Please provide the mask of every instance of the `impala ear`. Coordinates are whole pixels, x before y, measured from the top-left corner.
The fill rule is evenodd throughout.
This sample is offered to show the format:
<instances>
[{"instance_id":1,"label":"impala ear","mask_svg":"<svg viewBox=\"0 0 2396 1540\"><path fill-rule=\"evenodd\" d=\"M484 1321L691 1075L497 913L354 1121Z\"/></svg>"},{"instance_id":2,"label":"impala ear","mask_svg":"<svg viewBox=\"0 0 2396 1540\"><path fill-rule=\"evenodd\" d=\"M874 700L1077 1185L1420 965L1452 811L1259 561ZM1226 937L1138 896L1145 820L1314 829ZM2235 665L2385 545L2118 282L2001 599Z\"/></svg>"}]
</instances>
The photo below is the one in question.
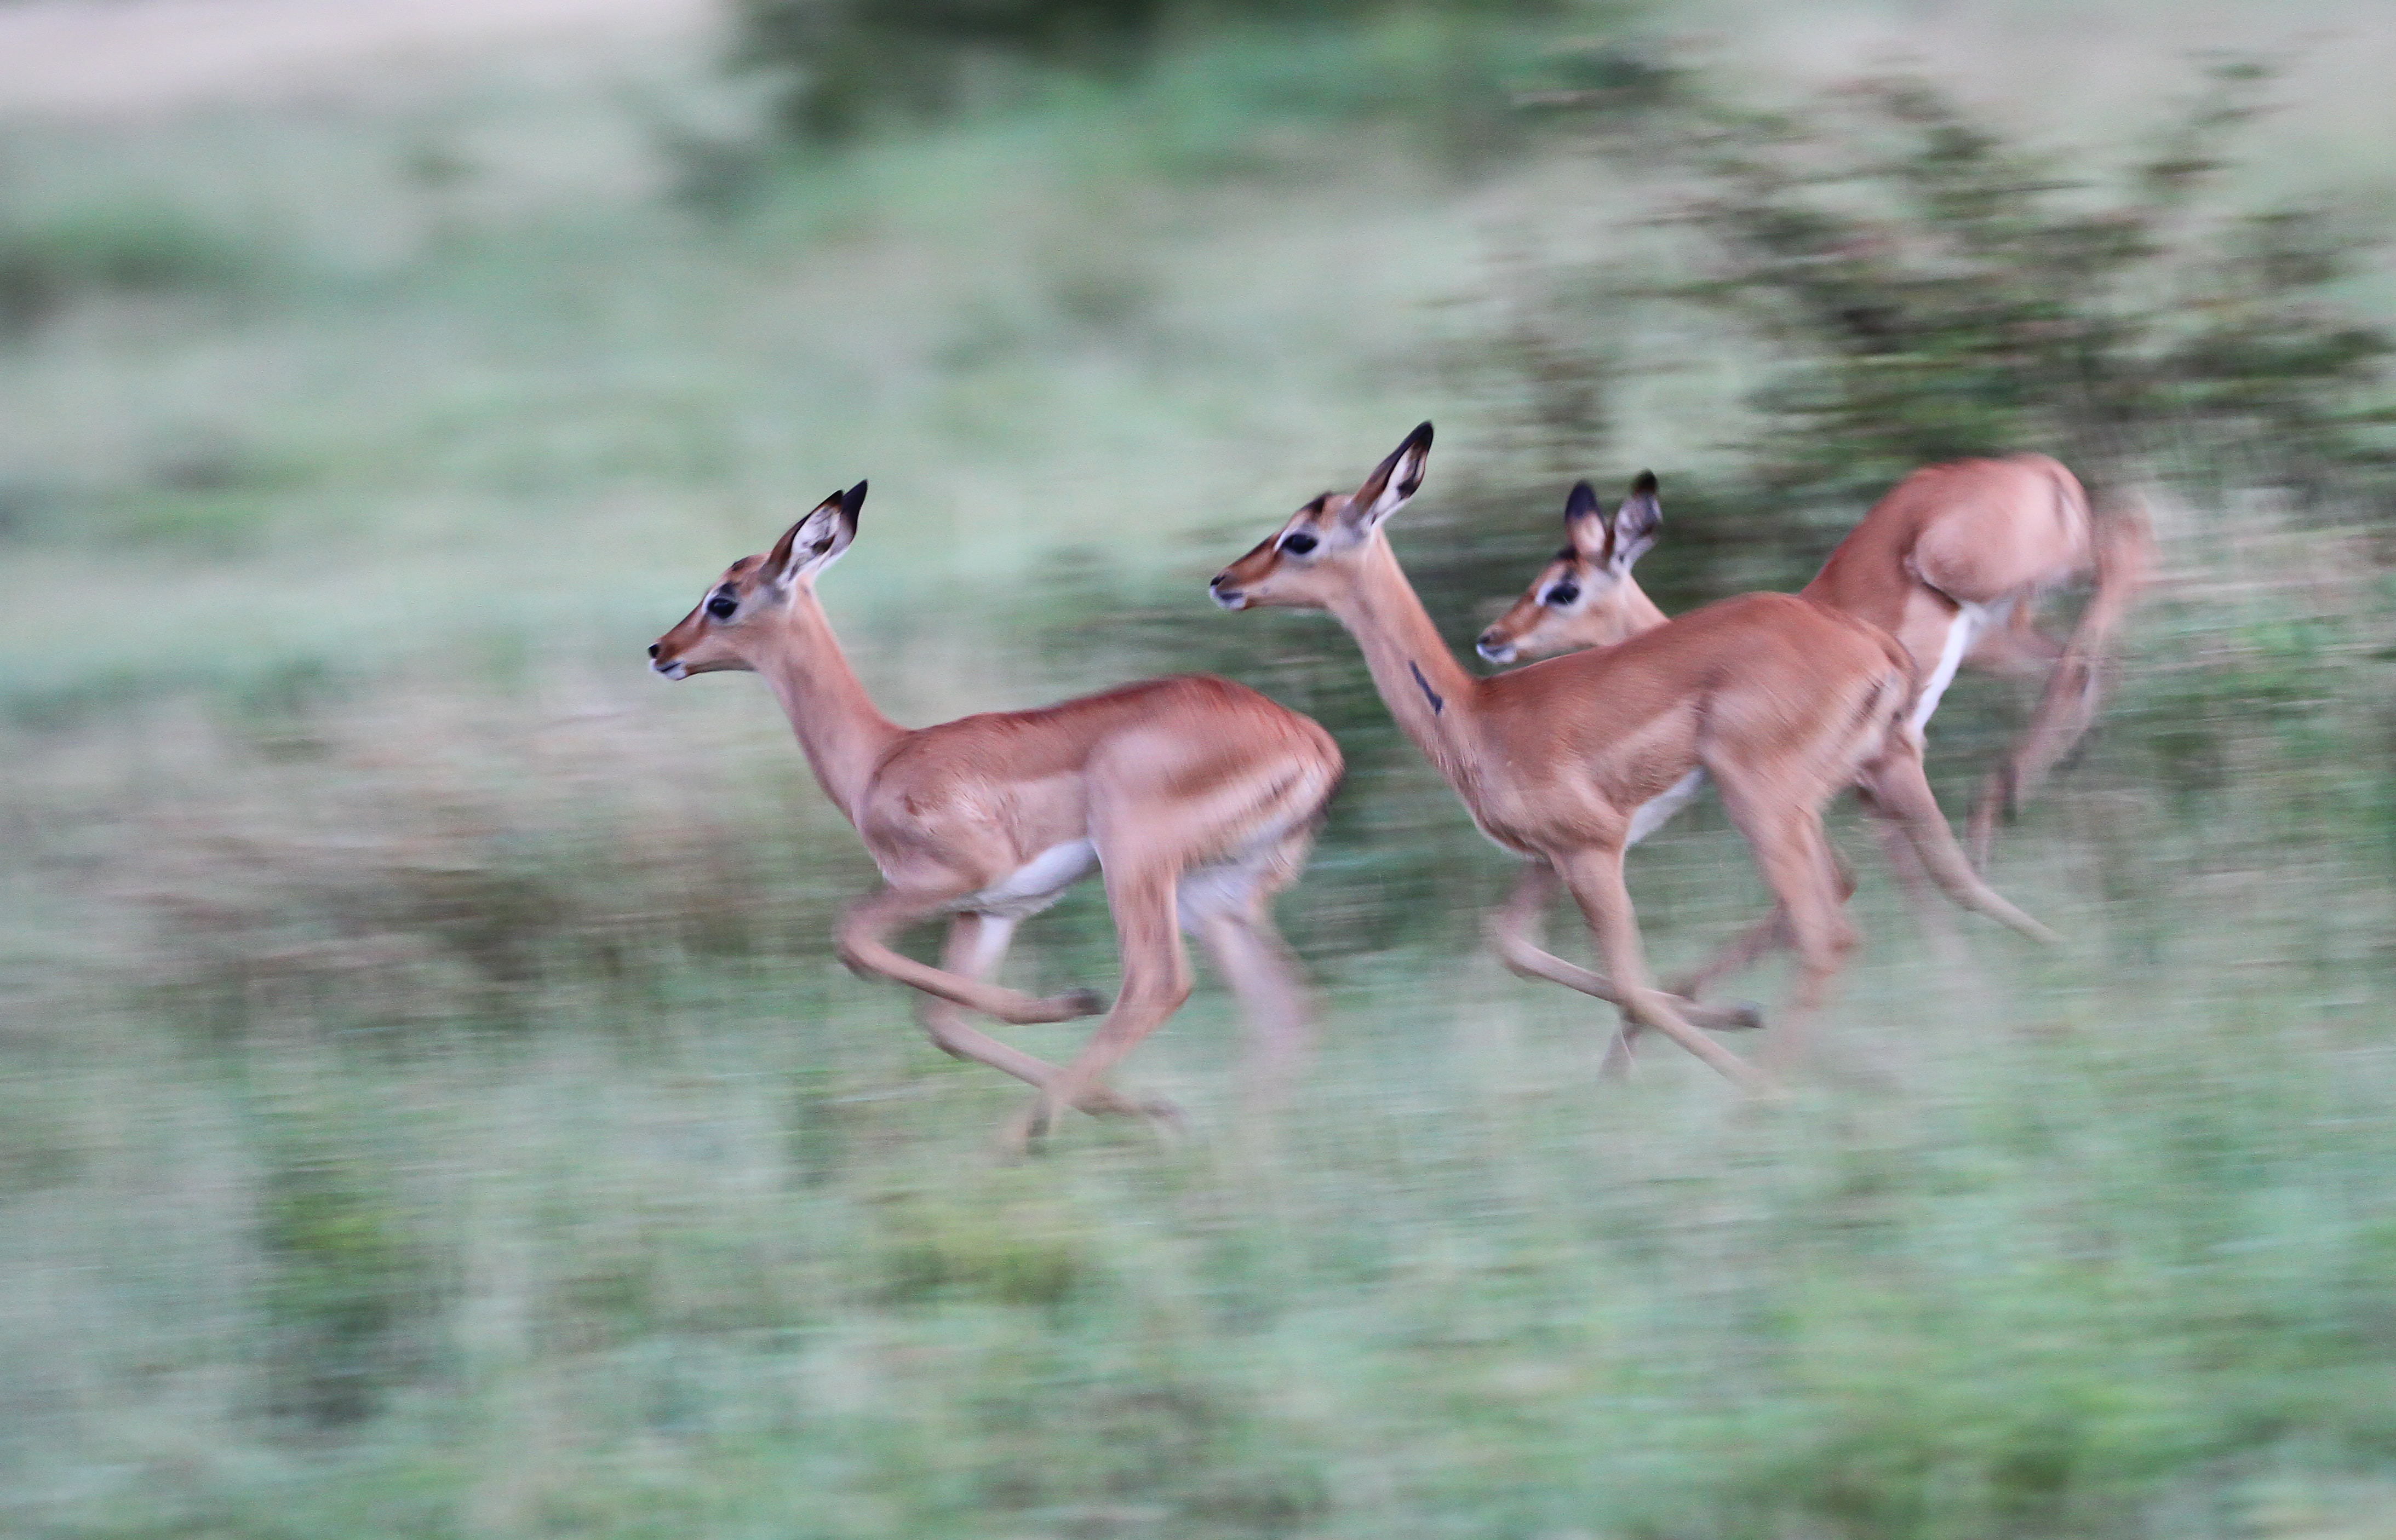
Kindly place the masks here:
<instances>
[{"instance_id":1,"label":"impala ear","mask_svg":"<svg viewBox=\"0 0 2396 1540\"><path fill-rule=\"evenodd\" d=\"M1657 495L1659 485L1652 471L1643 471L1632 484L1631 494L1617 509L1613 524L1610 564L1617 574L1627 574L1632 564L1656 543L1660 526L1660 508Z\"/></svg>"},{"instance_id":2,"label":"impala ear","mask_svg":"<svg viewBox=\"0 0 2396 1540\"><path fill-rule=\"evenodd\" d=\"M1421 484L1434 429L1427 420L1417 427L1368 476L1340 513L1342 523L1365 531L1376 527L1409 501Z\"/></svg>"},{"instance_id":3,"label":"impala ear","mask_svg":"<svg viewBox=\"0 0 2396 1540\"><path fill-rule=\"evenodd\" d=\"M1592 486L1587 480L1575 483L1568 496L1564 515L1569 551L1582 559L1597 562L1605 556L1611 536L1609 527L1602 513Z\"/></svg>"},{"instance_id":4,"label":"impala ear","mask_svg":"<svg viewBox=\"0 0 2396 1540\"><path fill-rule=\"evenodd\" d=\"M788 585L802 578L811 578L839 558L853 541L868 483L861 481L848 490L832 494L788 530L766 557L762 568L776 586Z\"/></svg>"}]
</instances>

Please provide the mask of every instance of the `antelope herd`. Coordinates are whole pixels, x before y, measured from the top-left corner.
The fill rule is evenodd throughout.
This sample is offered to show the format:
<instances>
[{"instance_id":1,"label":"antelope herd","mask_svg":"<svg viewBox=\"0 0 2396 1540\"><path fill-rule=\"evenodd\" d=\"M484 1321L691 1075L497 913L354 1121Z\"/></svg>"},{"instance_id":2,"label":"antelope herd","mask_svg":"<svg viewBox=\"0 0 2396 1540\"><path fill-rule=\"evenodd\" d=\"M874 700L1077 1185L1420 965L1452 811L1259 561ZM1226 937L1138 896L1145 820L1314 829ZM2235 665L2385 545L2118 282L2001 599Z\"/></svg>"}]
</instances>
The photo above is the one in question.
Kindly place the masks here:
<instances>
[{"instance_id":1,"label":"antelope herd","mask_svg":"<svg viewBox=\"0 0 2396 1540\"><path fill-rule=\"evenodd\" d=\"M1631 573L1661 525L1657 483L1644 473L1610 518L1583 482L1564 510L1568 541L1477 644L1490 662L1544 659L1493 675L1472 675L1450 654L1399 564L1384 528L1423 484L1433 431L1423 423L1350 492L1320 495L1210 582L1220 606L1325 609L1353 636L1391 717L1453 787L1480 830L1524 864L1487 932L1507 966L1611 1002L1621 1013L1604 1066L1622 1072L1641 1029L1654 1029L1752 1092L1803 1063L1809 1025L1856 937L1842 910L1853 885L1821 828L1824 806L1852 787L1873 813L1898 878L2043 941L2050 934L1979 877L1996 819L2031 793L2093 720L2108 644L2147 572L2150 538L2134 511L2096 517L2072 473L2043 456L1960 462L1916 471L1876 504L1799 594L1744 593L1668 619ZM1037 1093L1004 1133L1005 1148L1022 1150L1069 1109L1174 1122L1170 1104L1126 1098L1105 1077L1190 994L1184 931L1208 950L1247 1018L1250 1096L1268 1105L1284 1094L1312 1036L1305 987L1271 919L1271 898L1296 880L1341 773L1340 750L1322 726L1247 688L1206 674L1151 679L1032 710L985 713L911 731L882 716L847 664L814 592L817 578L853 541L867 486L861 482L798 519L767 553L736 561L648 654L659 675L752 670L776 692L822 790L857 830L885 881L839 922L838 953L852 969L912 986L933 1042L1026 1081ZM1650 978L1623 870L1625 854L1712 783L1776 900L1772 913L1671 989ZM2046 680L2028 728L1985 781L1959 845L1923 777L1922 731L1962 665ZM1038 999L992 982L1017 925L1096 871L1119 938L1121 985L1111 1005L1087 990ZM1700 1003L1706 987L1782 944L1799 963L1758 1067L1706 1036L1706 1030L1761 1026L1753 1009ZM967 1011L1018 1025L1104 1016L1087 1046L1061 1067L1017 1050L969 1024ZM1600 976L1546 951L1537 932L1560 886L1582 911L1607 973ZM2054 643L2032 621L2041 596L2081 580L2094 591L2068 641ZM945 916L949 936L939 967L902 955L891 938L908 923Z\"/></svg>"}]
</instances>

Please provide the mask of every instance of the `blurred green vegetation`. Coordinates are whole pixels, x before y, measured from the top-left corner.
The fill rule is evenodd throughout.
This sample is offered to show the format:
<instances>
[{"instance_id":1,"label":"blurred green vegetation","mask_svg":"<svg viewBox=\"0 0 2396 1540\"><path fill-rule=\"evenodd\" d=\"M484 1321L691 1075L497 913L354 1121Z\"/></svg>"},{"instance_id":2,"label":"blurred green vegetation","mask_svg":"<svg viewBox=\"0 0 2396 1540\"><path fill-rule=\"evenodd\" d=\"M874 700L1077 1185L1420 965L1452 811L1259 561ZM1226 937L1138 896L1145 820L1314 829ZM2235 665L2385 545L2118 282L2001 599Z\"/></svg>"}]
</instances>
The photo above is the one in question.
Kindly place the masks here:
<instances>
[{"instance_id":1,"label":"blurred green vegetation","mask_svg":"<svg viewBox=\"0 0 2396 1540\"><path fill-rule=\"evenodd\" d=\"M1938 968L1872 861L1856 905L1869 941L1826 1028L1844 1066L1781 1113L1739 1110L1702 1068L1654 1054L1629 1087L1596 1082L1606 1016L1479 956L1475 924L1510 873L1388 722L1345 638L1319 617L1214 613L1204 579L1308 496L1357 476L1413 420L1439 418L1440 454L1395 538L1459 644L1552 547L1565 483L1662 472L1667 537L1641 571L1667 608L1805 576L1861 501L1775 482L1786 425L1738 405L1767 373L1841 366L1836 349L1709 307L1608 308L1587 291L1691 232L1643 224L1655 190L1514 117L1470 129L1433 96L1366 91L1389 48L1424 67L1465 32L1537 97L1604 91L1604 134L1666 142L1692 82L1637 37L1580 47L1573 16L1372 12L1279 33L1246 19L1161 34L1137 69L1018 90L827 153L784 150L699 40L580 73L491 67L420 97L236 106L151 122L12 122L0 248L47 274L0 339L0 596L31 644L0 685L0 1529L51 1537L424 1535L2018 1537L2378 1537L2396 1507L2396 1068L2387 1039L2396 917L2396 597L2376 480L2246 455L2155 454L2165 566L2092 747L2000 846L1997 881L2070 938L2045 955L1976 931L1969 974ZM838 970L826 936L871 867L747 681L659 685L638 650L730 559L856 475L876 485L859 546L824 589L860 671L894 715L917 723L1168 670L1214 668L1324 719L1352 764L1316 862L1281 913L1324 999L1324 1042L1290 1118L1257 1127L1231 1102L1235 1013L1211 982L1123 1077L1192 1110L1187 1144L1076 1121L1047 1160L993 1169L982 1146L1017 1088L925 1044L901 994ZM1659 962L1691 959L1763 902L1736 836L1708 806L1641 848L1631 878ZM1026 929L1017 982L1107 984L1104 906L1087 891ZM1932 764L1952 806L2028 702L1972 680L1941 710ZM2387 325L2362 257L2325 301L2305 266L2261 290L2324 325ZM2029 399L1972 421L2005 448L2051 428ZM2291 389L2308 409L2369 380L2361 354ZM1072 1025L1011 1031L1032 1052L1069 1052ZM1748 360L1704 381L1658 358Z\"/></svg>"},{"instance_id":2,"label":"blurred green vegetation","mask_svg":"<svg viewBox=\"0 0 2396 1540\"><path fill-rule=\"evenodd\" d=\"M1627 117L1609 90L1549 93L1551 115L1585 126L1584 144L1634 183L1663 228L1678 237L1657 253L1573 253L1561 271L1519 276L1528 339L1587 331L1626 306L1682 304L1724 315L1770 353L1741 470L1756 495L1808 506L1835 525L1913 468L1942 459L2038 449L2059 457L2099 492L2166 475L2200 485L2266 484L2349 516L2359 502L2387 509L2396 463L2396 408L2385 368L2396 334L2355 299L2389 250L2385 226L2317 188L2251 207L2229 185L2273 100L2275 66L2256 57L2208 62L2180 101L2134 138L2136 159L2116 170L2087 151L2046 148L1951 84L1910 73L1872 72L1773 111L1745 106L1699 69L1662 72L1663 96ZM1606 360L1526 340L1506 354L1537 401L1580 405L1555 424L1567 442L1605 413Z\"/></svg>"},{"instance_id":3,"label":"blurred green vegetation","mask_svg":"<svg viewBox=\"0 0 2396 1540\"><path fill-rule=\"evenodd\" d=\"M1021 101L1074 80L1125 81L1160 73L1205 97L1209 111L1249 126L1286 120L1392 121L1438 133L1451 153L1484 153L1514 137L1505 98L1512 75L1563 23L1618 22L1631 7L1617 0L736 0L738 62L775 81L779 123L803 140L837 141L877 125L917 125Z\"/></svg>"}]
</instances>

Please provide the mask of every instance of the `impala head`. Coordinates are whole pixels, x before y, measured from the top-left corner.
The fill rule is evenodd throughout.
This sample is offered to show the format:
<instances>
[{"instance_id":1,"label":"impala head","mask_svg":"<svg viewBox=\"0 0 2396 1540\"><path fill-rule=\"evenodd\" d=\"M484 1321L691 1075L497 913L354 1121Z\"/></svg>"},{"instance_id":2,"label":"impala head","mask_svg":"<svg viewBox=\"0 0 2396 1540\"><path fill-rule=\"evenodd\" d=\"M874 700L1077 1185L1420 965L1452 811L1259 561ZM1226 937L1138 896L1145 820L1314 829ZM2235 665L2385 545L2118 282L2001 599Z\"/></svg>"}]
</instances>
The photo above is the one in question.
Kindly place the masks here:
<instances>
[{"instance_id":1,"label":"impala head","mask_svg":"<svg viewBox=\"0 0 2396 1540\"><path fill-rule=\"evenodd\" d=\"M1588 481L1573 486L1564 512L1568 542L1538 574L1521 597L1477 639L1477 651L1489 661L1500 663L1621 642L1661 620L1631 578L1631 565L1656 540L1660 520L1656 476L1643 471L1612 518L1605 517Z\"/></svg>"},{"instance_id":2,"label":"impala head","mask_svg":"<svg viewBox=\"0 0 2396 1540\"><path fill-rule=\"evenodd\" d=\"M1333 596L1349 582L1355 562L1378 536L1382 524L1409 499L1420 486L1433 430L1424 421L1379 464L1353 494L1325 493L1303 507L1276 532L1212 578L1209 590L1218 605L1234 610L1258 605L1326 609Z\"/></svg>"},{"instance_id":3,"label":"impala head","mask_svg":"<svg viewBox=\"0 0 2396 1540\"><path fill-rule=\"evenodd\" d=\"M845 551L854 538L867 484L862 481L845 492L835 493L788 529L769 552L736 561L709 590L695 608L647 649L653 670L672 680L712 671L752 670L746 649L762 624L785 612L801 591L811 591L815 578Z\"/></svg>"}]
</instances>

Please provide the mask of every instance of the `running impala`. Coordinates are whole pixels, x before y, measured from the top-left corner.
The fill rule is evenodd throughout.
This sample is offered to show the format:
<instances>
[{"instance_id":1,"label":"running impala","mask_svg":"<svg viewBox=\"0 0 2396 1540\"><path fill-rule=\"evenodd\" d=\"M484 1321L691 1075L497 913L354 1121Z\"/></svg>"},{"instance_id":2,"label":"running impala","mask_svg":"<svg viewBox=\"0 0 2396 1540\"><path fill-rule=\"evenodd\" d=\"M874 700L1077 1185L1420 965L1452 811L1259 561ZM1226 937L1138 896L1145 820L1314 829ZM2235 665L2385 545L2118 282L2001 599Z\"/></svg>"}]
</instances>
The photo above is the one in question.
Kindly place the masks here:
<instances>
[{"instance_id":1,"label":"running impala","mask_svg":"<svg viewBox=\"0 0 2396 1540\"><path fill-rule=\"evenodd\" d=\"M1450 655L1401 569L1383 527L1421 485L1432 432L1421 424L1349 495L1323 494L1211 581L1213 596L1227 609L1271 605L1329 610L1358 642L1384 704L1457 791L1484 834L1567 886L1591 928L1626 1020L1605 1054L1609 1070L1626 1069L1638 1028L1650 1025L1736 1082L1760 1089L1771 1079L1702 1035L1680 1003L1650 983L1623 871L1623 851L1704 774L1712 777L1789 921L1801 963L1769 1059L1786 1065L1803 1052L1808 1024L1853 942L1821 821L1823 804L1846 785L1865 784L1897 820L1937 881L1957 901L2043 940L2048 933L1980 882L1945 825L1922 773L1920 736L1910 724L1911 661L1888 635L1854 617L1791 595L1757 593L1725 600L1602 651L1578 653L1492 677L1473 677ZM1592 979L1546 975L1587 989Z\"/></svg>"},{"instance_id":2,"label":"running impala","mask_svg":"<svg viewBox=\"0 0 2396 1540\"><path fill-rule=\"evenodd\" d=\"M2108 645L2152 564L2151 539L2142 516L2126 508L2095 519L2084 488L2067 468L2045 456L2024 455L2003 459L1971 459L1926 467L1907 476L1867 513L1800 594L1870 621L1898 639L1914 664L1913 726L1925 727L1960 667L2045 681L2030 725L1989 776L1976 799L1966 830L1976 862L1984 865L1998 817L2015 813L2085 732L2097 706ZM1569 542L1478 641L1481 655L1499 663L1613 644L1664 620L1630 575L1630 564L1655 540L1655 479L1644 474L1616 524L1631 519L1629 544L1597 514L1593 496L1568 509ZM2082 580L2093 580L2093 595L2068 642L2057 644L2036 627L2033 611L2045 593Z\"/></svg>"},{"instance_id":3,"label":"running impala","mask_svg":"<svg viewBox=\"0 0 2396 1540\"><path fill-rule=\"evenodd\" d=\"M1105 1085L1106 1073L1181 1004L1191 988L1181 927L1207 947L1249 1021L1252 1089L1268 1099L1285 1084L1311 1034L1302 986L1268 912L1271 896L1294 881L1343 764L1335 742L1318 724L1235 683L1199 674L1151 680L1037 710L987 713L912 731L882 716L849 667L815 594L816 578L851 545L867 486L862 482L801 517L767 553L734 562L690 613L648 649L654 670L672 680L717 670L755 670L777 695L822 790L858 831L887 884L847 909L837 929L838 954L855 971L908 984L925 995L921 1021L938 1046L1029 1082L1039 1093L1005 1132L1005 1148L1018 1152L1070 1108L1108 1115L1176 1116L1165 1103L1134 1103ZM1017 925L1093 871L1101 872L1120 946L1122 984L1111 1009L1087 990L1041 1000L991 983ZM966 1009L1018 1025L1106 1013L1091 1042L1061 1069L1001 1042L966 1023ZM942 966L929 966L894 950L889 937L912 921L950 917Z\"/></svg>"}]
</instances>

